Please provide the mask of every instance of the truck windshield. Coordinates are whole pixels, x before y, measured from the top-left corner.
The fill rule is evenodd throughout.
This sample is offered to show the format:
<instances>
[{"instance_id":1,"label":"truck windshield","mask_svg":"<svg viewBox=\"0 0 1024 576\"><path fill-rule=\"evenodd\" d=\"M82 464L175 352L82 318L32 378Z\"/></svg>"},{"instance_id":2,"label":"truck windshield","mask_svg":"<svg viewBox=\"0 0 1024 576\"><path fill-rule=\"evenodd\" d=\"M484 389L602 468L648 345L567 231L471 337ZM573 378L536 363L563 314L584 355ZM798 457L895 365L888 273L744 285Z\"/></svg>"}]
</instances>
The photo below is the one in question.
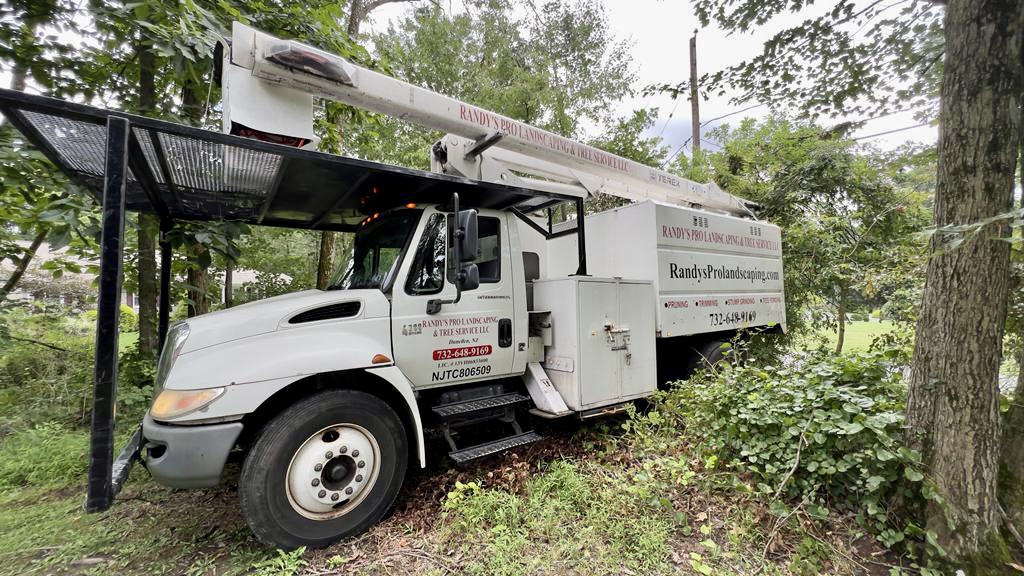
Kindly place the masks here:
<instances>
[{"instance_id":1,"label":"truck windshield","mask_svg":"<svg viewBox=\"0 0 1024 576\"><path fill-rule=\"evenodd\" d=\"M351 254L338 269L334 279L328 289L361 289L374 288L384 290L392 283L397 266L420 217L422 210L412 209L402 209L384 215L362 227L355 235Z\"/></svg>"}]
</instances>

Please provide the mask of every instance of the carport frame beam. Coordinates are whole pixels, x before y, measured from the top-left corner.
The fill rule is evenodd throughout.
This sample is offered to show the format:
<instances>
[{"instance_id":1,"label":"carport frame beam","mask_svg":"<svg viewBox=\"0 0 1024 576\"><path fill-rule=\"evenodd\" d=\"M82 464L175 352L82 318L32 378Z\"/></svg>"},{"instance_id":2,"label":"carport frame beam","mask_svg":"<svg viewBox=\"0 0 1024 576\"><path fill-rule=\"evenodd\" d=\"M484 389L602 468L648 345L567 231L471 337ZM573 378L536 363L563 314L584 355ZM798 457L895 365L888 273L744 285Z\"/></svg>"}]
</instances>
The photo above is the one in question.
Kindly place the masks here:
<instances>
[{"instance_id":1,"label":"carport frame beam","mask_svg":"<svg viewBox=\"0 0 1024 576\"><path fill-rule=\"evenodd\" d=\"M94 395L86 509L89 513L109 509L120 486L114 482L114 458L116 390L117 378L120 299L122 276L125 223L125 197L128 169L130 126L128 119L111 115L107 120L102 213L102 232L100 250L100 270L96 327Z\"/></svg>"}]
</instances>

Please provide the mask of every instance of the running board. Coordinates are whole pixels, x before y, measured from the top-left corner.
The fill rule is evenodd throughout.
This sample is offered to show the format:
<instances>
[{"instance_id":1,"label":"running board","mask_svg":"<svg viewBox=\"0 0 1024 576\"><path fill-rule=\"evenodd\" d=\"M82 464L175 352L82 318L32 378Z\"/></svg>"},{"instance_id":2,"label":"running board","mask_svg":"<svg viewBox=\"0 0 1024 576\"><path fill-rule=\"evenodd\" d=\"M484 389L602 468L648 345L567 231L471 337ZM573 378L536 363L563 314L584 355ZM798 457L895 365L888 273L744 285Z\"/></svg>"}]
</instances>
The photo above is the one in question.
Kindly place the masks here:
<instances>
[{"instance_id":1,"label":"running board","mask_svg":"<svg viewBox=\"0 0 1024 576\"><path fill-rule=\"evenodd\" d=\"M457 465L462 466L472 461L535 442L543 438L533 430L523 433L490 442L457 450L449 453L449 456L455 461Z\"/></svg>"},{"instance_id":2,"label":"running board","mask_svg":"<svg viewBox=\"0 0 1024 576\"><path fill-rule=\"evenodd\" d=\"M508 393L499 395L440 405L432 408L433 412L444 421L472 414L500 410L530 401L529 397L516 393Z\"/></svg>"}]
</instances>

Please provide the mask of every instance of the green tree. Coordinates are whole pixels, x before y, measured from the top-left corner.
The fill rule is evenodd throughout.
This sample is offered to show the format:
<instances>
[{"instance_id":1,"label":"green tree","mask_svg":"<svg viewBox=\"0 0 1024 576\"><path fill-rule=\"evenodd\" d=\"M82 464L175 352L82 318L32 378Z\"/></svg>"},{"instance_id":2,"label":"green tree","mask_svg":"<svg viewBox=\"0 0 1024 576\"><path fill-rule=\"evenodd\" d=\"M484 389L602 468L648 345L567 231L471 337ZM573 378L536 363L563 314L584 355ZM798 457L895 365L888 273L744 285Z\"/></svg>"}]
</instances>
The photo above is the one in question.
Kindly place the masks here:
<instances>
[{"instance_id":1,"label":"green tree","mask_svg":"<svg viewBox=\"0 0 1024 576\"><path fill-rule=\"evenodd\" d=\"M630 116L614 122L609 129L600 136L587 143L592 146L619 156L653 167L661 167L668 155L668 150L660 137L650 137L647 132L655 125L657 114L656 109L635 110ZM605 194L601 194L586 201L586 213L595 213L628 204L629 200Z\"/></svg>"},{"instance_id":2,"label":"green tree","mask_svg":"<svg viewBox=\"0 0 1024 576\"><path fill-rule=\"evenodd\" d=\"M910 283L908 276L892 274L919 247L913 235L927 224L921 195L908 190L897 190L881 164L858 152L852 141L837 138L817 126L774 119L759 122L748 118L735 127L721 126L712 133L716 141L723 143L723 151L707 154L714 178L724 190L760 203L760 216L782 227L787 314L791 333L798 333L807 322L806 312L811 311L810 327L833 326L840 334L836 352L841 352L848 303L853 294L872 294L879 279L899 277ZM821 314L823 299L831 313Z\"/></svg>"}]
</instances>

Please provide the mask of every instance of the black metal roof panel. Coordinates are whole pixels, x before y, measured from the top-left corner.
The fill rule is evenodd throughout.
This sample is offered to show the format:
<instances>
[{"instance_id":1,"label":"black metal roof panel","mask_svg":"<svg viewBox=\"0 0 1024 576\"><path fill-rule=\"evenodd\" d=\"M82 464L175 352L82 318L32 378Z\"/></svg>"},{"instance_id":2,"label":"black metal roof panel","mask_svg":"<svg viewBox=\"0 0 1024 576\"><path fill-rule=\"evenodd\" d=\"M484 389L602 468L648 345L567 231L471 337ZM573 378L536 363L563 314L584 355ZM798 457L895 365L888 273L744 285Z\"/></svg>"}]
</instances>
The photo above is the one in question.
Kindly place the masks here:
<instances>
[{"instance_id":1,"label":"black metal roof panel","mask_svg":"<svg viewBox=\"0 0 1024 576\"><path fill-rule=\"evenodd\" d=\"M454 191L459 193L462 206L500 209L521 204L538 204L538 198L573 199L522 188L484 182L311 151L241 137L0 88L0 112L65 173L100 197L103 180L107 117L114 116L128 118L131 127L129 173L126 194L127 210L156 213L166 220L231 220L263 225L332 230L353 230L369 214L409 203L446 203Z\"/></svg>"}]
</instances>

